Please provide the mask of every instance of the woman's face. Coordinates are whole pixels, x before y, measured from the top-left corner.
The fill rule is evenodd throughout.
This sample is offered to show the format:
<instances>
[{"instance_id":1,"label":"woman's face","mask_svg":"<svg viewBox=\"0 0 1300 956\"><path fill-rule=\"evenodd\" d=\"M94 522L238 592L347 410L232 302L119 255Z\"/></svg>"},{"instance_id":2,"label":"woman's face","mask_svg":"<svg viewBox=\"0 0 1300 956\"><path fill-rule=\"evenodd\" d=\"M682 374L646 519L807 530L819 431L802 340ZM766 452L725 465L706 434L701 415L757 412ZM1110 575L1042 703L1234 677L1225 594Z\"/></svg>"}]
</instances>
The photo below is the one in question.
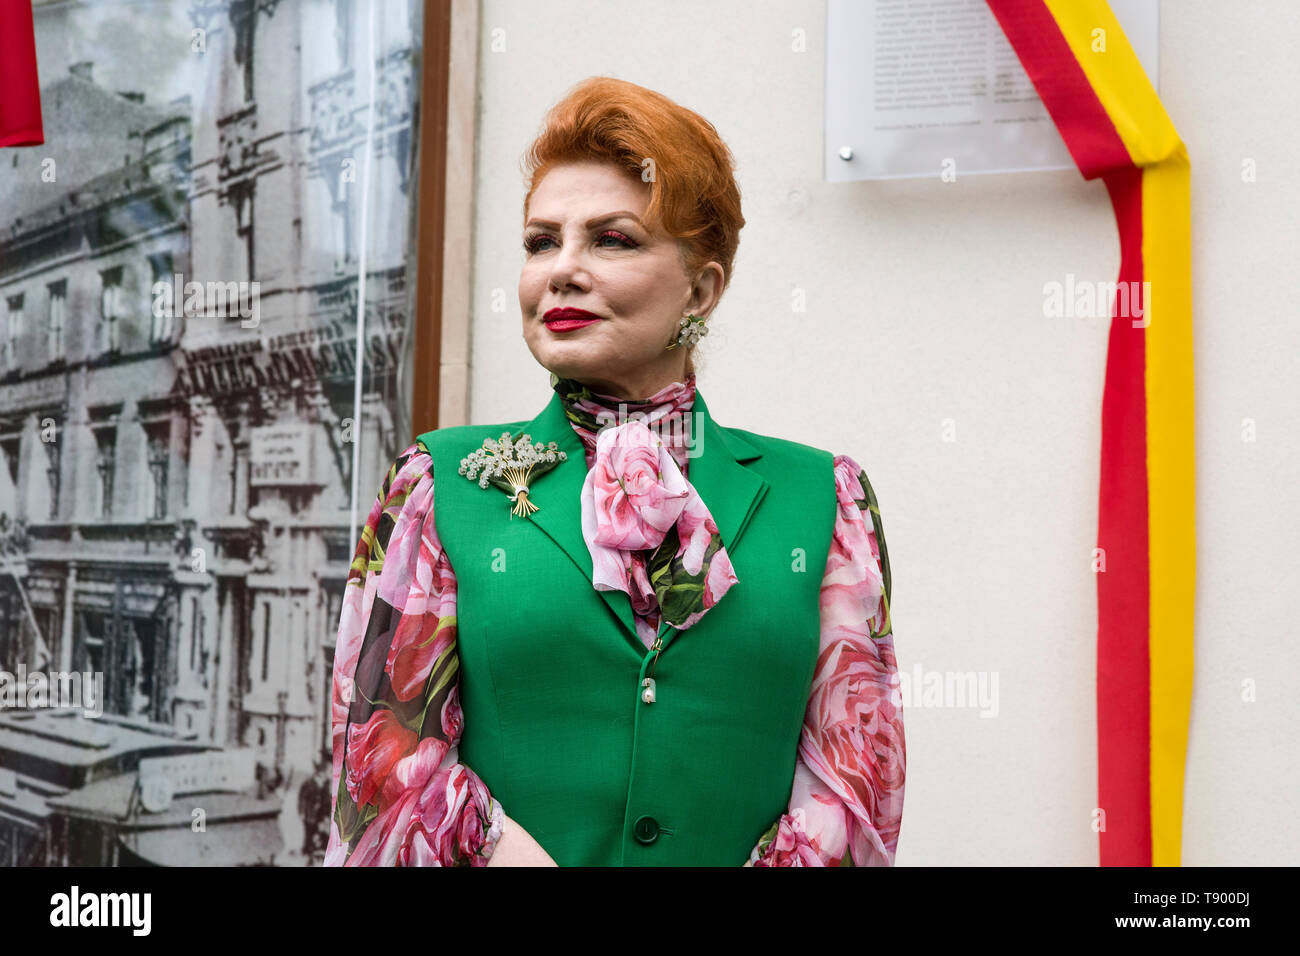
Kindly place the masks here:
<instances>
[{"instance_id":1,"label":"woman's face","mask_svg":"<svg viewBox=\"0 0 1300 956\"><path fill-rule=\"evenodd\" d=\"M678 333L680 319L688 312L707 317L722 292L723 269L717 262L708 263L694 283L685 275L677 241L658 226L641 221L649 202L649 185L611 164L585 162L557 165L545 175L531 196L524 232L525 257L518 288L525 341L536 360L552 373L579 381L596 391L632 399L646 398L672 382L685 380L685 347L665 349ZM580 310L598 320L567 331L546 325L560 309Z\"/></svg>"}]
</instances>

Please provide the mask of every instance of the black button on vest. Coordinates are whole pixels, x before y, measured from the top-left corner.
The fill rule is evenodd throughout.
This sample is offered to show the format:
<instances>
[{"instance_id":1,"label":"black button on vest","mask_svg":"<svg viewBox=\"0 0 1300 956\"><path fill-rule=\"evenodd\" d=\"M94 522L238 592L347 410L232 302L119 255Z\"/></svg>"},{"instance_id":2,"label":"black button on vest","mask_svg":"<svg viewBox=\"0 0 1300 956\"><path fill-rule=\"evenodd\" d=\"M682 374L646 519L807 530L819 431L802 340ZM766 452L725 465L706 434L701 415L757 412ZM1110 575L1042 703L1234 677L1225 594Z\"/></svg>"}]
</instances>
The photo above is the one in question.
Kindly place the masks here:
<instances>
[{"instance_id":1,"label":"black button on vest","mask_svg":"<svg viewBox=\"0 0 1300 956\"><path fill-rule=\"evenodd\" d=\"M656 819L651 816L642 816L634 822L634 834L637 840L644 844L650 844L656 841L659 834L659 825Z\"/></svg>"}]
</instances>

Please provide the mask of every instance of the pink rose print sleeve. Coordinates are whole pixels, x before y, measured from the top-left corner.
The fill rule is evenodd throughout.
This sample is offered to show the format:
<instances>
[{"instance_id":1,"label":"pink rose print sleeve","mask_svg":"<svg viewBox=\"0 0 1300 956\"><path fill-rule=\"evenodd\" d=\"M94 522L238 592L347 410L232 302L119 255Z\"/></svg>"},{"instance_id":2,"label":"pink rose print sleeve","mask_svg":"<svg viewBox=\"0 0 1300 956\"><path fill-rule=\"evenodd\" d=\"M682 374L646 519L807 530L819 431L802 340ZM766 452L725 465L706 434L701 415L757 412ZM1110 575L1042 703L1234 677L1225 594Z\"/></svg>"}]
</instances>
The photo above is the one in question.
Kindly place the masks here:
<instances>
[{"instance_id":1,"label":"pink rose print sleeve","mask_svg":"<svg viewBox=\"0 0 1300 956\"><path fill-rule=\"evenodd\" d=\"M890 571L879 507L864 470L850 456L835 456L834 469L839 510L821 589L821 632L820 651L800 741L789 809L762 835L745 866L893 866L901 823L905 777L905 748L900 687L889 611Z\"/></svg>"},{"instance_id":2,"label":"pink rose print sleeve","mask_svg":"<svg viewBox=\"0 0 1300 956\"><path fill-rule=\"evenodd\" d=\"M418 441L407 448L391 467L364 526L349 572L337 636L332 691L332 822L324 866L485 866L500 837L504 813L480 779L457 759L463 724L459 698L456 602L456 579L434 527L432 459Z\"/></svg>"}]
</instances>

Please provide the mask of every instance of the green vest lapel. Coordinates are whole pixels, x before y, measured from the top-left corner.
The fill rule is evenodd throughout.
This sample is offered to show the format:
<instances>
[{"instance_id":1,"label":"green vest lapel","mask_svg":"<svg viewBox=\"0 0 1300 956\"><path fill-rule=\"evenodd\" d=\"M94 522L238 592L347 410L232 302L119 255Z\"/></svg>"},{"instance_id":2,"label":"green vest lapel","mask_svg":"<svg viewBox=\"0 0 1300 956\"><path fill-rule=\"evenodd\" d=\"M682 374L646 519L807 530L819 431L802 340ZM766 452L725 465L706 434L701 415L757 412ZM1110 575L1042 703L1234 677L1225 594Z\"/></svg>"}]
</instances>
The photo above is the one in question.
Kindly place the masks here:
<instances>
[{"instance_id":1,"label":"green vest lapel","mask_svg":"<svg viewBox=\"0 0 1300 956\"><path fill-rule=\"evenodd\" d=\"M742 464L762 457L758 449L734 432L726 432L714 422L698 389L693 404L691 458L688 467L688 480L696 488L717 524L725 549L733 555L745 530L768 488L768 481ZM584 446L568 420L561 397L556 392L545 408L522 428L534 442L555 442L569 457L536 481L536 491L529 494L540 509L523 520L530 520L572 559L590 588L594 565L581 529L581 491L587 475ZM621 621L626 632L639 650L645 648L637 634L629 597L621 591L599 591L600 596ZM678 632L671 628L665 644Z\"/></svg>"}]
</instances>

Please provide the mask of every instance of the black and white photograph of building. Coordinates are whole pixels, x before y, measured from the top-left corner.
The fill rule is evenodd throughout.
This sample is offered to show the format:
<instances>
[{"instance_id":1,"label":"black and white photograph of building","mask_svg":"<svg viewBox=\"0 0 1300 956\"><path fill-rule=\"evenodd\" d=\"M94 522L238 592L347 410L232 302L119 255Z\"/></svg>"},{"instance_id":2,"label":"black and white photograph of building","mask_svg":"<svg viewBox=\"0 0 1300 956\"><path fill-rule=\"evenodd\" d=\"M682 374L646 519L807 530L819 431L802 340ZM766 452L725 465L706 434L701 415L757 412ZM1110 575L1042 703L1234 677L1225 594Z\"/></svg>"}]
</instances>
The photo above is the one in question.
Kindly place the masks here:
<instances>
[{"instance_id":1,"label":"black and white photograph of building","mask_svg":"<svg viewBox=\"0 0 1300 956\"><path fill-rule=\"evenodd\" d=\"M421 10L411 0L156 0L36 1L34 11L46 144L0 154L0 673L0 865L319 865L329 828L330 693L335 635L351 553L386 466L407 441L409 423L416 97ZM77 701L64 700L44 675L87 675Z\"/></svg>"}]
</instances>

